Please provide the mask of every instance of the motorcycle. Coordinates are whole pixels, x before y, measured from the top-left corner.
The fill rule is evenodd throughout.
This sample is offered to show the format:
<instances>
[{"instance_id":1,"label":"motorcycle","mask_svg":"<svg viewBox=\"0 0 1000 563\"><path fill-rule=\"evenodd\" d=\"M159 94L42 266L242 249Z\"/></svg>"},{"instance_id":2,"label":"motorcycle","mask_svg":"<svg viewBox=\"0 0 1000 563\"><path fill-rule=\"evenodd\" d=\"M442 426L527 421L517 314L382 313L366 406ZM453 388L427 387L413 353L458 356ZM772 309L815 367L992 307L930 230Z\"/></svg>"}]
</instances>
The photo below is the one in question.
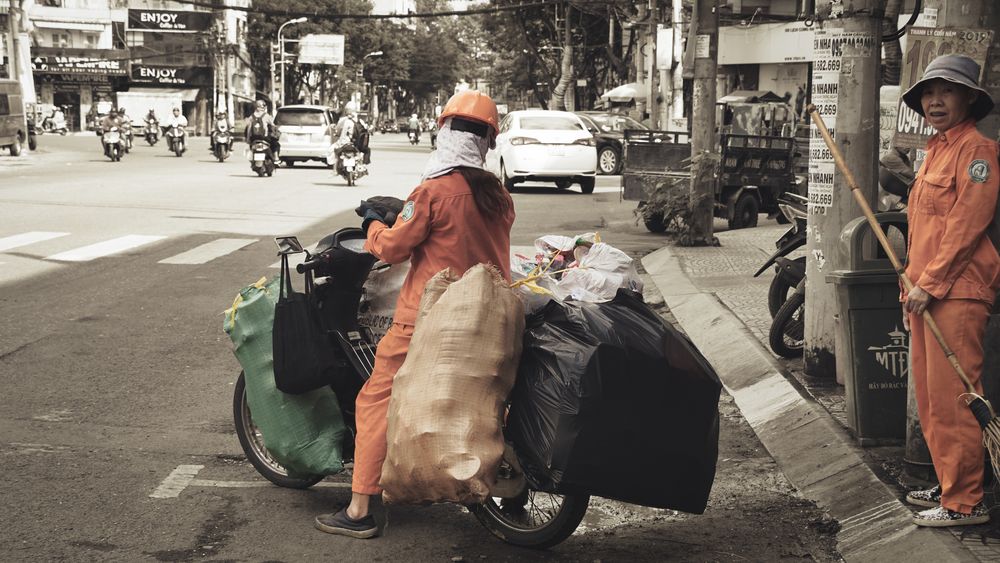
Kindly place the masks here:
<instances>
[{"instance_id":1,"label":"motorcycle","mask_svg":"<svg viewBox=\"0 0 1000 563\"><path fill-rule=\"evenodd\" d=\"M411 145L415 145L419 143L419 132L411 129L408 133L408 138Z\"/></svg>"},{"instance_id":2,"label":"motorcycle","mask_svg":"<svg viewBox=\"0 0 1000 563\"><path fill-rule=\"evenodd\" d=\"M273 175L275 164L270 144L267 140L258 139L251 142L247 156L251 164L251 169L257 173L259 177L267 176L269 177Z\"/></svg>"},{"instance_id":3,"label":"motorcycle","mask_svg":"<svg viewBox=\"0 0 1000 563\"><path fill-rule=\"evenodd\" d=\"M53 114L44 118L41 125L41 133L48 133L59 134L64 136L68 134L68 129L64 116L60 119L56 119L56 113L54 110Z\"/></svg>"},{"instance_id":4,"label":"motorcycle","mask_svg":"<svg viewBox=\"0 0 1000 563\"><path fill-rule=\"evenodd\" d=\"M178 157L182 156L186 149L185 144L185 132L183 128L177 125L173 125L167 130L165 135L168 142L168 149L173 152Z\"/></svg>"},{"instance_id":5,"label":"motorcycle","mask_svg":"<svg viewBox=\"0 0 1000 563\"><path fill-rule=\"evenodd\" d=\"M111 127L109 130L102 133L102 142L105 154L114 162L120 161L123 155L123 143L121 131L118 127Z\"/></svg>"},{"instance_id":6,"label":"motorcycle","mask_svg":"<svg viewBox=\"0 0 1000 563\"><path fill-rule=\"evenodd\" d=\"M224 162L229 156L231 152L233 140L228 128L220 125L213 131L211 139L213 153L219 162Z\"/></svg>"},{"instance_id":7,"label":"motorcycle","mask_svg":"<svg viewBox=\"0 0 1000 563\"><path fill-rule=\"evenodd\" d=\"M156 120L146 121L145 132L145 140L150 146L154 146L158 141L160 133L158 122Z\"/></svg>"},{"instance_id":8,"label":"motorcycle","mask_svg":"<svg viewBox=\"0 0 1000 563\"><path fill-rule=\"evenodd\" d=\"M347 144L342 149L336 163L336 173L347 181L348 186L352 186L356 185L356 181L367 174L367 169L363 162L362 154L351 144Z\"/></svg>"},{"instance_id":9,"label":"motorcycle","mask_svg":"<svg viewBox=\"0 0 1000 563\"><path fill-rule=\"evenodd\" d=\"M313 253L304 250L296 237L277 237L279 255L305 253L307 259L295 268L301 274L310 271L315 275L313 294L321 324L329 336L330 344L341 368L332 385L350 432L346 433L344 448L345 461L353 456L353 437L356 433L355 400L358 392L370 376L375 357L375 338L358 323L358 312L364 284L370 272L389 266L377 262L374 256L363 251L365 233L359 228L344 228L320 240ZM498 474L498 483L493 492L505 496L488 498L481 504L468 507L482 525L502 541L521 547L544 549L557 544L569 537L583 519L589 503L589 495L553 495L531 489L517 465L516 454L509 444ZM246 393L245 374L241 372L236 383L233 402L235 427L242 448L253 467L264 477L279 487L305 489L324 479L325 475L292 475L272 457L264 445L262 434L255 424Z\"/></svg>"},{"instance_id":10,"label":"motorcycle","mask_svg":"<svg viewBox=\"0 0 1000 563\"><path fill-rule=\"evenodd\" d=\"M806 223L808 198L791 192L787 192L778 198L778 206L781 213L792 225L776 242L776 251L753 276L758 277L771 266L775 265L775 274L768 291L768 309L772 320L781 306L787 299L789 293L805 275L805 256L790 260L787 256L806 244Z\"/></svg>"},{"instance_id":11,"label":"motorcycle","mask_svg":"<svg viewBox=\"0 0 1000 563\"><path fill-rule=\"evenodd\" d=\"M774 317L769 332L769 344L771 348L777 355L787 358L802 357L804 346L805 308L805 292L806 278L803 271L803 276L796 286L794 291L780 307Z\"/></svg>"},{"instance_id":12,"label":"motorcycle","mask_svg":"<svg viewBox=\"0 0 1000 563\"><path fill-rule=\"evenodd\" d=\"M134 139L131 121L124 121L121 126L121 130L123 143L123 148L125 153L129 153L133 145L133 139Z\"/></svg>"}]
</instances>

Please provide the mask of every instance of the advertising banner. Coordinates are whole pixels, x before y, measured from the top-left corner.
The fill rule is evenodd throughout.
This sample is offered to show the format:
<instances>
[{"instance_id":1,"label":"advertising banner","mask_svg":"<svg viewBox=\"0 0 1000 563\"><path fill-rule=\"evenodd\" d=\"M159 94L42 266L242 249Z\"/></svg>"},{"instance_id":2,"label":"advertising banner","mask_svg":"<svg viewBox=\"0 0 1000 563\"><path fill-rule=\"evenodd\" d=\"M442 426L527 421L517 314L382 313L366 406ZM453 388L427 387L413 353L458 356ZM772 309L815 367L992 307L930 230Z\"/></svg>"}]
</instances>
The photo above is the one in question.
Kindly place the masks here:
<instances>
[{"instance_id":1,"label":"advertising banner","mask_svg":"<svg viewBox=\"0 0 1000 563\"><path fill-rule=\"evenodd\" d=\"M212 12L206 12L141 9L128 9L127 29L133 31L170 32L182 33L203 32L209 30L212 24Z\"/></svg>"},{"instance_id":2,"label":"advertising banner","mask_svg":"<svg viewBox=\"0 0 1000 563\"><path fill-rule=\"evenodd\" d=\"M300 39L298 63L304 64L344 65L344 57L345 36L337 34L310 34Z\"/></svg>"},{"instance_id":3,"label":"advertising banner","mask_svg":"<svg viewBox=\"0 0 1000 563\"><path fill-rule=\"evenodd\" d=\"M131 74L132 82L136 83L175 86L212 86L212 67L189 67L183 68L133 64Z\"/></svg>"},{"instance_id":4,"label":"advertising banner","mask_svg":"<svg viewBox=\"0 0 1000 563\"><path fill-rule=\"evenodd\" d=\"M975 60L984 69L985 63L994 31L979 29L931 28L913 27L908 31L906 51L903 56L903 70L900 87L902 93L919 81L927 65L936 57L947 54L958 54L965 55ZM898 103L896 128L894 138L894 146L902 148L924 148L928 139L936 132L919 114L904 104L901 96Z\"/></svg>"},{"instance_id":5,"label":"advertising banner","mask_svg":"<svg viewBox=\"0 0 1000 563\"><path fill-rule=\"evenodd\" d=\"M128 52L124 50L110 50L58 49L48 52L46 48L36 48L38 54L31 57L32 73L39 74L83 75L128 76L129 60Z\"/></svg>"}]
</instances>

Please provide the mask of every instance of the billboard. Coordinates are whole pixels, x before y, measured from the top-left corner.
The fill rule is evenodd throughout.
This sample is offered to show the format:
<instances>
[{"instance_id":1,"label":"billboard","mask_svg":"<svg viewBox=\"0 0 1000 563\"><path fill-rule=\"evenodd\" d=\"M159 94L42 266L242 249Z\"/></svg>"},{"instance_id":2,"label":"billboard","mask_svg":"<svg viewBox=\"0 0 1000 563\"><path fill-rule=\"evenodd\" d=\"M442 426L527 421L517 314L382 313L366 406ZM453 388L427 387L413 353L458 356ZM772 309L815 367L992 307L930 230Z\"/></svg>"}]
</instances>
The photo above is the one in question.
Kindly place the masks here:
<instances>
[{"instance_id":1,"label":"billboard","mask_svg":"<svg viewBox=\"0 0 1000 563\"><path fill-rule=\"evenodd\" d=\"M127 29L133 31L170 32L183 33L201 32L208 31L212 24L212 12L206 12L141 9L128 9Z\"/></svg>"},{"instance_id":2,"label":"billboard","mask_svg":"<svg viewBox=\"0 0 1000 563\"><path fill-rule=\"evenodd\" d=\"M299 43L299 49L298 64L344 65L344 56L345 36L338 34L311 34L303 37Z\"/></svg>"}]
</instances>

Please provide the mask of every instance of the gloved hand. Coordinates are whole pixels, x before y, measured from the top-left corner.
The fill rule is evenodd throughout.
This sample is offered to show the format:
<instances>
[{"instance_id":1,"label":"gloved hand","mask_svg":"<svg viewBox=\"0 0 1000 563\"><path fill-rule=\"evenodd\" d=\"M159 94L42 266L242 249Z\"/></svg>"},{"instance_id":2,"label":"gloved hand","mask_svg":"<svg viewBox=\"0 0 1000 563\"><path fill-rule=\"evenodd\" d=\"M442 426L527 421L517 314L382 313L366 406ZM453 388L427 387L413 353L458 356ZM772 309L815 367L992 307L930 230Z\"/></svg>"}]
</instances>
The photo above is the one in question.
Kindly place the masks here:
<instances>
[{"instance_id":1,"label":"gloved hand","mask_svg":"<svg viewBox=\"0 0 1000 563\"><path fill-rule=\"evenodd\" d=\"M405 203L404 201L394 197L384 196L376 196L361 202L361 206L356 209L356 213L363 218L368 210L373 210L381 216L381 221L390 227L393 226L398 215L402 210Z\"/></svg>"},{"instance_id":2,"label":"gloved hand","mask_svg":"<svg viewBox=\"0 0 1000 563\"><path fill-rule=\"evenodd\" d=\"M372 221L379 221L387 224L384 216L380 213L370 204L366 201L362 201L358 208L355 211L358 215L362 217L362 228L366 236L369 227Z\"/></svg>"}]
</instances>

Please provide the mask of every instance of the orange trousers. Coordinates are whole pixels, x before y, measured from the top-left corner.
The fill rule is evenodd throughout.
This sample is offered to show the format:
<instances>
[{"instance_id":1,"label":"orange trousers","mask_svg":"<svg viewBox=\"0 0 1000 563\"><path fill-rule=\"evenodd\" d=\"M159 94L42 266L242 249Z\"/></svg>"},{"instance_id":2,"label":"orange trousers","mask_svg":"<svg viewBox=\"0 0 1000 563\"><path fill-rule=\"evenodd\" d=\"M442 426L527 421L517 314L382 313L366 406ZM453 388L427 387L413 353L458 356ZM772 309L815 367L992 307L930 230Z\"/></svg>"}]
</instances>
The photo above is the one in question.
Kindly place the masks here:
<instances>
[{"instance_id":1,"label":"orange trousers","mask_svg":"<svg viewBox=\"0 0 1000 563\"><path fill-rule=\"evenodd\" d=\"M942 490L941 505L950 510L968 514L983 498L984 451L981 428L964 400L958 398L967 390L921 317L909 315L911 331L910 357L920 422ZM990 311L989 305L980 301L965 299L934 300L929 308L943 335L978 393L982 395L983 340Z\"/></svg>"},{"instance_id":2,"label":"orange trousers","mask_svg":"<svg viewBox=\"0 0 1000 563\"><path fill-rule=\"evenodd\" d=\"M379 483L387 449L387 415L394 376L406 358L414 326L393 323L376 348L375 364L372 375L362 388L356 400L356 421L357 433L355 441L355 455L352 482L352 491L359 494L376 495L382 492Z\"/></svg>"}]
</instances>

